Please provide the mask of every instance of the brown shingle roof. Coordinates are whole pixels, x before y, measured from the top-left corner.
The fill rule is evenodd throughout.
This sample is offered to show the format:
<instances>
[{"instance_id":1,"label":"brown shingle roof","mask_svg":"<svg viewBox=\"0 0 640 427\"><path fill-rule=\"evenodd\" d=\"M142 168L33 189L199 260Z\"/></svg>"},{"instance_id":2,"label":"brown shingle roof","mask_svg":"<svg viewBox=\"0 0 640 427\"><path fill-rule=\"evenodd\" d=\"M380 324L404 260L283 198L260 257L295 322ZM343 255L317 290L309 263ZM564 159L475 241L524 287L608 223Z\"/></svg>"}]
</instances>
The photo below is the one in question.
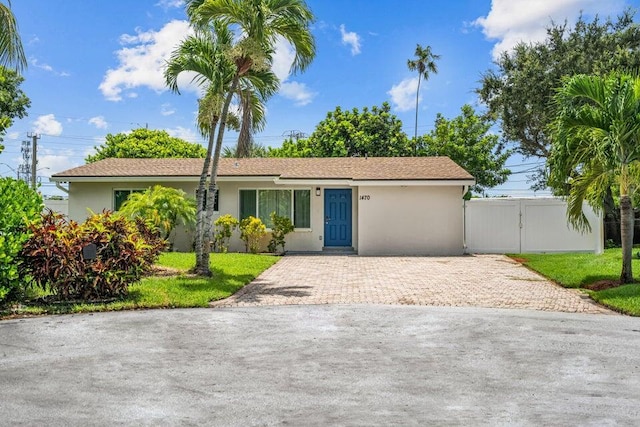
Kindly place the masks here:
<instances>
[{"instance_id":1,"label":"brown shingle roof","mask_svg":"<svg viewBox=\"0 0 640 427\"><path fill-rule=\"evenodd\" d=\"M473 176L447 157L371 157L367 158L357 157L346 158L249 158L243 159L221 158L218 173L219 177L248 177L271 176L283 179L341 179L364 180L472 180ZM202 169L203 159L117 159L113 158L84 165L52 175L55 181L65 181L61 178L70 178L74 181L80 181L84 178L137 177L198 177Z\"/></svg>"}]
</instances>

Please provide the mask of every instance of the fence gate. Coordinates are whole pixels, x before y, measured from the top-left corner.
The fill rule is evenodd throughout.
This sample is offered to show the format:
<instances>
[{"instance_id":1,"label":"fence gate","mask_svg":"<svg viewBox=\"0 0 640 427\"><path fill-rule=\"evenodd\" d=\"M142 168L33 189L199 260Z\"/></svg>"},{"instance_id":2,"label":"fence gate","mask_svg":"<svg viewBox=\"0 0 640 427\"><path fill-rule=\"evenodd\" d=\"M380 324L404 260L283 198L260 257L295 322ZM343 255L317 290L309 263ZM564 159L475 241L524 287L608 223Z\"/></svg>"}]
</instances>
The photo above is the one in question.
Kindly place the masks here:
<instances>
[{"instance_id":1,"label":"fence gate","mask_svg":"<svg viewBox=\"0 0 640 427\"><path fill-rule=\"evenodd\" d=\"M468 253L511 253L588 251L599 253L603 251L603 233L602 218L594 213L590 207L585 205L584 211L592 228L591 232L582 233L573 229L567 222L566 209L566 202L560 199L551 198L520 199L516 198L490 198L486 199L472 199L465 203L465 239Z\"/></svg>"}]
</instances>

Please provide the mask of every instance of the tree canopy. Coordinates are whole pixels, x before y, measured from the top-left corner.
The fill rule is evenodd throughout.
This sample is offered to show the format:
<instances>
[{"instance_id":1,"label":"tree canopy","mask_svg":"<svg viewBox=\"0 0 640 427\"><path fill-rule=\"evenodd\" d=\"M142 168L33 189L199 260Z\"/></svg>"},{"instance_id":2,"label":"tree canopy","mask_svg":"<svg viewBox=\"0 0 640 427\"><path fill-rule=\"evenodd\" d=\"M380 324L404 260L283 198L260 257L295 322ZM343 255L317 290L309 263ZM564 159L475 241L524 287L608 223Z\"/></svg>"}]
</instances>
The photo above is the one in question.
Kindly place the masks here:
<instances>
[{"instance_id":1,"label":"tree canopy","mask_svg":"<svg viewBox=\"0 0 640 427\"><path fill-rule=\"evenodd\" d=\"M481 100L488 106L488 114L499 120L504 144L515 143L517 150L524 155L545 158L549 156L552 138L547 129L555 115L551 102L556 89L561 86L563 78L579 74L596 74L603 75L613 70L638 68L640 64L640 29L633 21L634 13L628 10L615 20L595 18L588 23L582 15L572 28L566 22L561 24L553 23L548 27L546 39L537 43L520 43L513 50L503 53L496 62L497 70L489 70L482 76L481 86L477 91ZM539 184L544 185L544 177L540 176Z\"/></svg>"},{"instance_id":2,"label":"tree canopy","mask_svg":"<svg viewBox=\"0 0 640 427\"><path fill-rule=\"evenodd\" d=\"M206 154L206 149L199 144L188 142L179 138L170 136L166 131L160 130L152 130L140 128L128 133L108 134L103 145L96 147L96 154L87 156L85 161L89 163L108 158L204 158Z\"/></svg>"},{"instance_id":3,"label":"tree canopy","mask_svg":"<svg viewBox=\"0 0 640 427\"><path fill-rule=\"evenodd\" d=\"M418 156L447 156L464 168L474 176L477 183L471 190L480 193L484 190L504 183L512 172L504 166L511 153L509 150L503 150L499 143L499 136L490 130L493 124L488 118L477 115L471 105L464 105L461 109L461 115L449 120L438 113L433 131L418 139Z\"/></svg>"},{"instance_id":4,"label":"tree canopy","mask_svg":"<svg viewBox=\"0 0 640 427\"><path fill-rule=\"evenodd\" d=\"M412 152L406 133L402 129L402 122L391 111L390 105L386 102L380 107L374 106L370 109L366 107L362 109L343 110L339 107L328 113L325 119L319 123L309 138L295 140L289 139L284 141L281 148L269 148L269 157L337 157L360 156L383 157L410 156Z\"/></svg>"},{"instance_id":5,"label":"tree canopy","mask_svg":"<svg viewBox=\"0 0 640 427\"><path fill-rule=\"evenodd\" d=\"M0 154L4 148L2 141L7 129L13 124L13 120L17 118L24 118L27 114L27 110L30 106L30 100L20 88L21 83L25 80L16 71L0 66Z\"/></svg>"}]
</instances>

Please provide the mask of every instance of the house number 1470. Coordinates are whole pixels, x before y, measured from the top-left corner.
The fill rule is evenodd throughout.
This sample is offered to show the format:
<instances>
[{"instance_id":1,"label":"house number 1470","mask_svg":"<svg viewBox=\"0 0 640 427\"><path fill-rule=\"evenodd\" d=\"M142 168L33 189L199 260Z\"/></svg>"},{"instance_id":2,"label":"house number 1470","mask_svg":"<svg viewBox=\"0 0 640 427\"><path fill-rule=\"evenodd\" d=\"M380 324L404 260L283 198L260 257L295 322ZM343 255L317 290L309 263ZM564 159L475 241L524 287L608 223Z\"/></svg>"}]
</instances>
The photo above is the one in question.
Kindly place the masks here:
<instances>
[{"instance_id":1,"label":"house number 1470","mask_svg":"<svg viewBox=\"0 0 640 427\"><path fill-rule=\"evenodd\" d=\"M360 195L359 199L362 200L370 200L370 195Z\"/></svg>"}]
</instances>

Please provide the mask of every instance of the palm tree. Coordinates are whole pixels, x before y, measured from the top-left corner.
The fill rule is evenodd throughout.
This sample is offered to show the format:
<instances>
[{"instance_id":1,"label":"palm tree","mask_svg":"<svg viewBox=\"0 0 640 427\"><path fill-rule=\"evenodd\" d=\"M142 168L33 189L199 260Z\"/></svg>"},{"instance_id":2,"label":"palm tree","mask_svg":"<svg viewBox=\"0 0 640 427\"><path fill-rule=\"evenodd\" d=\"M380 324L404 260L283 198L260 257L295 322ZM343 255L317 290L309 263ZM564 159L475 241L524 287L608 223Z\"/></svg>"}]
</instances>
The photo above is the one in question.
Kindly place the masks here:
<instances>
[{"instance_id":1,"label":"palm tree","mask_svg":"<svg viewBox=\"0 0 640 427\"><path fill-rule=\"evenodd\" d=\"M597 76L577 75L566 81L555 96L557 115L552 127L552 149L549 161L550 173L550 183L553 187L568 191L568 219L575 227L585 230L591 229L582 210L584 200L600 211L606 194L612 185L619 190L620 213L621 219L622 260L621 283L633 283L632 264L632 254L634 219L632 197L640 176L640 77L627 74L613 73L607 76Z\"/></svg>"},{"instance_id":2,"label":"palm tree","mask_svg":"<svg viewBox=\"0 0 640 427\"><path fill-rule=\"evenodd\" d=\"M7 4L0 3L0 65L9 67L13 66L18 71L26 67L27 63L23 49L16 20L11 10L11 1L7 0Z\"/></svg>"},{"instance_id":3,"label":"palm tree","mask_svg":"<svg viewBox=\"0 0 640 427\"><path fill-rule=\"evenodd\" d=\"M167 86L175 92L179 94L178 77L184 72L190 72L194 73L193 81L205 90L205 94L199 101L198 126L202 135L208 139L207 150L199 180L196 195L196 205L197 209L195 241L196 261L196 273L203 275L209 275L209 250L205 247L204 234L206 215L206 198L207 178L210 172L211 160L214 151L215 129L218 123L223 100L221 94L225 91L225 86L232 76L233 69L225 54L232 41L232 34L220 25L215 31L208 29L199 30L193 35L186 38L172 54L168 62L164 73Z\"/></svg>"},{"instance_id":4,"label":"palm tree","mask_svg":"<svg viewBox=\"0 0 640 427\"><path fill-rule=\"evenodd\" d=\"M236 30L236 39L232 47L227 50L227 57L233 62L234 70L230 84L224 88L226 95L219 118L216 146L212 159L211 177L207 199L211 198L211 203L206 203L204 239L210 241L213 231L213 197L217 187L217 169L231 101L241 87L241 81L246 80L257 90L261 99L267 99L277 91L277 85L263 84L268 80L273 82L274 75L270 70L276 41L280 36L292 45L295 51L292 71L302 71L308 66L315 55L315 43L309 27L314 17L303 0L194 0L187 4L187 11L193 23L200 28L207 28L213 25L226 27L229 32L231 28Z\"/></svg>"},{"instance_id":5,"label":"palm tree","mask_svg":"<svg viewBox=\"0 0 640 427\"><path fill-rule=\"evenodd\" d=\"M423 47L418 43L415 52L415 59L411 60L408 60L407 64L410 71L418 71L418 83L416 95L416 112L415 125L414 140L417 141L418 111L420 85L421 79L428 80L430 73L437 73L437 66L435 61L440 59L440 55L433 54L430 46Z\"/></svg>"}]
</instances>

